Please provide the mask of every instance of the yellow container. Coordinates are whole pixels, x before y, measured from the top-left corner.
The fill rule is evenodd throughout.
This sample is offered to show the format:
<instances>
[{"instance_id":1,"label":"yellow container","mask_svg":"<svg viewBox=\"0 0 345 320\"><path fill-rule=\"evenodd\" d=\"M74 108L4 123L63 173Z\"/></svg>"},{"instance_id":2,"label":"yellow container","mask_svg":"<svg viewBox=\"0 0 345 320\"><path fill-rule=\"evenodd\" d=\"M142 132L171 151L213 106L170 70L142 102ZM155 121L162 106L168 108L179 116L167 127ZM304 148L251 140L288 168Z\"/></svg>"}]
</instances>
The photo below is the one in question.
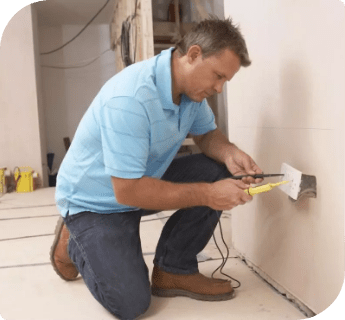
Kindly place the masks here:
<instances>
[{"instance_id":1,"label":"yellow container","mask_svg":"<svg viewBox=\"0 0 345 320\"><path fill-rule=\"evenodd\" d=\"M6 187L5 180L5 172L6 168L0 168L0 193L5 193L6 191L5 185Z\"/></svg>"},{"instance_id":2,"label":"yellow container","mask_svg":"<svg viewBox=\"0 0 345 320\"><path fill-rule=\"evenodd\" d=\"M14 171L14 176L16 183L16 192L21 193L32 192L34 189L33 172L34 172L31 167L25 166L27 167L16 167Z\"/></svg>"}]
</instances>

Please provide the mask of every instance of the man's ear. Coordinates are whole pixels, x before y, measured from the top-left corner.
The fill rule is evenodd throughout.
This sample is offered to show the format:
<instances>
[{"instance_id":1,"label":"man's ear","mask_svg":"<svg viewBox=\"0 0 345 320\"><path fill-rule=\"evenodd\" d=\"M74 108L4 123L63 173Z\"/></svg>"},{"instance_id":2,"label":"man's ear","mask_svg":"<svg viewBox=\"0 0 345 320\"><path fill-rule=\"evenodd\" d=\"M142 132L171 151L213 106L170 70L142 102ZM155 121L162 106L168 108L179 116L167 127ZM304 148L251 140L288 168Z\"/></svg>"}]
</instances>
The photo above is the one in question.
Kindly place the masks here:
<instances>
[{"instance_id":1,"label":"man's ear","mask_svg":"<svg viewBox=\"0 0 345 320\"><path fill-rule=\"evenodd\" d=\"M191 64L195 62L198 58L202 58L202 51L200 46L198 45L192 45L188 50L186 54L187 58L187 61Z\"/></svg>"}]
</instances>

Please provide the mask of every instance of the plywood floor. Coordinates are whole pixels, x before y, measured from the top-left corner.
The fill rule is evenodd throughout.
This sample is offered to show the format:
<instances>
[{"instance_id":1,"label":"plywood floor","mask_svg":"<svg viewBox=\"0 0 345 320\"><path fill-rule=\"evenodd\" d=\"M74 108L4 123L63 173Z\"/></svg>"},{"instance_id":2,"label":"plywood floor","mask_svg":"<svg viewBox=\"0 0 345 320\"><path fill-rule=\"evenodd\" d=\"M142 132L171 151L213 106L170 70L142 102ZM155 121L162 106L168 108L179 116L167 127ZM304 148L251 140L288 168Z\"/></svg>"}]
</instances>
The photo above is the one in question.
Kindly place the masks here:
<instances>
[{"instance_id":1,"label":"plywood floor","mask_svg":"<svg viewBox=\"0 0 345 320\"><path fill-rule=\"evenodd\" d=\"M92 296L85 285L82 278L73 282L66 282L60 279L55 273L49 262L49 250L53 240L53 234L58 216L58 212L54 204L54 188L45 188L26 194L9 193L0 198L0 316L7 320L61 320L116 319L105 310ZM152 297L152 302L148 312L139 319L166 320L188 320L218 319L237 320L272 320L287 319L294 320L306 318L298 309L274 290L237 258L230 258L224 268L224 272L241 281L242 285L237 291L237 295L233 300L222 302L202 302L183 297L173 298L164 298ZM151 273L153 266L153 255L163 224L161 220L151 220L159 217L152 215L143 218L141 225L142 244L146 262ZM199 264L200 271L208 276L221 264L221 260L209 260ZM203 253L210 258L219 259L220 254L211 240ZM231 216L224 215L221 221L226 235L226 241L230 243ZM230 257L236 257L236 252L231 248ZM173 212L163 212L160 216L168 216ZM221 242L218 228L215 237Z\"/></svg>"}]
</instances>

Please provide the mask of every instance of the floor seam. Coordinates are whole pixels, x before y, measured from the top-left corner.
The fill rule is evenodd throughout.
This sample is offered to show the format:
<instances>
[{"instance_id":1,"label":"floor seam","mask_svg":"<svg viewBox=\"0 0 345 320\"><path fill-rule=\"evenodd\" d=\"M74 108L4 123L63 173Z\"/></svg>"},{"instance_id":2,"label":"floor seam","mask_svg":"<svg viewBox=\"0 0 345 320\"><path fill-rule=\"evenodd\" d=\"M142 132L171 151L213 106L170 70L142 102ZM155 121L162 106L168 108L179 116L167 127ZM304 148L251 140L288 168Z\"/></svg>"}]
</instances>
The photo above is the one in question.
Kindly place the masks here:
<instances>
[{"instance_id":1,"label":"floor seam","mask_svg":"<svg viewBox=\"0 0 345 320\"><path fill-rule=\"evenodd\" d=\"M55 234L53 233L49 234L45 234L39 235L26 236L13 238L0 239L0 243L2 241L4 241L18 240L30 238L40 237L47 236L51 236Z\"/></svg>"}]
</instances>

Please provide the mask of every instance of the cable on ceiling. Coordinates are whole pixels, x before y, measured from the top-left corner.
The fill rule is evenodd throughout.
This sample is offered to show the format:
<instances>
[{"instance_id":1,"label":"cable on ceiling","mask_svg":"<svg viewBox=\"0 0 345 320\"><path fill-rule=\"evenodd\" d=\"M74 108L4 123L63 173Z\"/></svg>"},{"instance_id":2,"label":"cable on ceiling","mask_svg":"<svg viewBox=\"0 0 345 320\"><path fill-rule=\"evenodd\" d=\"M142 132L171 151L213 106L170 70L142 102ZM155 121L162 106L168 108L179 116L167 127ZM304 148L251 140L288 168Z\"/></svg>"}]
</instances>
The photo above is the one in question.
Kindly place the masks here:
<instances>
[{"instance_id":1,"label":"cable on ceiling","mask_svg":"<svg viewBox=\"0 0 345 320\"><path fill-rule=\"evenodd\" d=\"M96 14L82 29L79 33L70 40L61 46L53 50L46 52L40 53L40 55L45 55L53 53L63 48L73 41L74 40L90 25L94 20L102 11L108 4L110 1L111 0L107 0L105 4L102 7Z\"/></svg>"}]
</instances>

